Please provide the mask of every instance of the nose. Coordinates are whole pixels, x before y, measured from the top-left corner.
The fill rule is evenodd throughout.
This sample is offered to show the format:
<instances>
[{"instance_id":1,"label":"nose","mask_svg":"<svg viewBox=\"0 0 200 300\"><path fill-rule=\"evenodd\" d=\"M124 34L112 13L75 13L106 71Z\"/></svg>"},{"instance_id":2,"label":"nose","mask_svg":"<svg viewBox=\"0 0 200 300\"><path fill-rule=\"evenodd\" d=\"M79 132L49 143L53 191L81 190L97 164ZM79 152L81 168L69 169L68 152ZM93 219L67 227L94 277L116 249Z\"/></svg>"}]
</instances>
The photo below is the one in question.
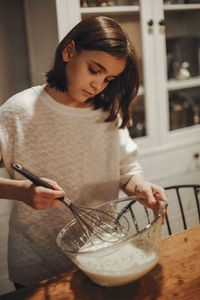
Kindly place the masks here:
<instances>
[{"instance_id":1,"label":"nose","mask_svg":"<svg viewBox=\"0 0 200 300\"><path fill-rule=\"evenodd\" d=\"M103 80L99 79L98 80L92 81L90 84L91 88L93 89L94 93L97 93L101 91L101 89L102 91L104 87L104 83Z\"/></svg>"}]
</instances>

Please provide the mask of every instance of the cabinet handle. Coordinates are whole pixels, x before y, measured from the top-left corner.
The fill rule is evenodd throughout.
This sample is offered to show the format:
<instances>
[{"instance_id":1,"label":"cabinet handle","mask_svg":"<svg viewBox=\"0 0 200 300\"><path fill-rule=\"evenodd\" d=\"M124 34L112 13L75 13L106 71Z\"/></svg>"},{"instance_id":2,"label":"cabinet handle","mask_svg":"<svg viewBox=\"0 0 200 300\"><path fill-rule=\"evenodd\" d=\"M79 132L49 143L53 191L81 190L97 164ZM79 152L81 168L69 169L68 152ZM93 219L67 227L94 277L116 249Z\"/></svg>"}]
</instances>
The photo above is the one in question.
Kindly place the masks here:
<instances>
[{"instance_id":1,"label":"cabinet handle","mask_svg":"<svg viewBox=\"0 0 200 300\"><path fill-rule=\"evenodd\" d=\"M163 19L162 18L159 22L160 27L161 26L165 26L165 20Z\"/></svg>"},{"instance_id":2,"label":"cabinet handle","mask_svg":"<svg viewBox=\"0 0 200 300\"><path fill-rule=\"evenodd\" d=\"M152 19L151 19L146 23L150 26L148 27L152 27L154 23Z\"/></svg>"}]
</instances>

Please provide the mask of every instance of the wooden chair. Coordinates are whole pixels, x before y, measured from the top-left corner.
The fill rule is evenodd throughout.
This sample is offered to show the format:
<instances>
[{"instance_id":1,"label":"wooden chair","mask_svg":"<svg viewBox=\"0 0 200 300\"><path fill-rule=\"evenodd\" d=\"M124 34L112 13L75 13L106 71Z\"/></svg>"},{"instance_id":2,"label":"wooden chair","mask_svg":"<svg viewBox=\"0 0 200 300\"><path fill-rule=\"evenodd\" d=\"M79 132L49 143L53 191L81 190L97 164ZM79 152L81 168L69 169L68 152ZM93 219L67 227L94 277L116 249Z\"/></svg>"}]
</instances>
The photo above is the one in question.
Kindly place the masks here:
<instances>
[{"instance_id":1,"label":"wooden chair","mask_svg":"<svg viewBox=\"0 0 200 300\"><path fill-rule=\"evenodd\" d=\"M182 230L184 230L195 225L200 224L200 185L194 184L186 184L182 185L178 185L170 186L165 187L166 192L167 190L169 204L168 209L166 216L166 224L169 236L178 231L181 231L180 226L182 226ZM190 217L187 213L192 211L192 215ZM173 225L177 222L178 225L177 228ZM179 216L179 224L177 221ZM177 218L176 222L172 222ZM174 226L175 230L172 230ZM191 223L191 218L193 220Z\"/></svg>"}]
</instances>

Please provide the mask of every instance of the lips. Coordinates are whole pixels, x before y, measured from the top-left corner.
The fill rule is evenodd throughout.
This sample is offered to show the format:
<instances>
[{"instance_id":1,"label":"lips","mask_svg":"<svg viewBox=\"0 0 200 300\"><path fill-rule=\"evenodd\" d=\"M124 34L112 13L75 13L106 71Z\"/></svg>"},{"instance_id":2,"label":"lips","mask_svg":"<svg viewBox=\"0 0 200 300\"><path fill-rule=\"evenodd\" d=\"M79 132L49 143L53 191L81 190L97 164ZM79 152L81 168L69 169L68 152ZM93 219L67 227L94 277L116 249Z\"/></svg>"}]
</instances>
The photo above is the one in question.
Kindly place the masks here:
<instances>
[{"instance_id":1,"label":"lips","mask_svg":"<svg viewBox=\"0 0 200 300\"><path fill-rule=\"evenodd\" d=\"M93 94L85 90L82 91L90 97L94 96L93 95Z\"/></svg>"}]
</instances>

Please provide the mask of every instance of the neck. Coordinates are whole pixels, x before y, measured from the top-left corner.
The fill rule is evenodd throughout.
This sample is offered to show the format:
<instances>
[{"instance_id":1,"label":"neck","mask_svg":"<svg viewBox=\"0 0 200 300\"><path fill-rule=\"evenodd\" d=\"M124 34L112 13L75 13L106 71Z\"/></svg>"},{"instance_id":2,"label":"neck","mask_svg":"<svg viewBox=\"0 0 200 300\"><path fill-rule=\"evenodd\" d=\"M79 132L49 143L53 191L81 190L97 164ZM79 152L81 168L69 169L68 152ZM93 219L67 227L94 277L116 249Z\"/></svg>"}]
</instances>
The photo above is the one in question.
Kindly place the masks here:
<instances>
[{"instance_id":1,"label":"neck","mask_svg":"<svg viewBox=\"0 0 200 300\"><path fill-rule=\"evenodd\" d=\"M91 103L82 103L77 101L71 97L67 91L63 92L56 90L56 88L53 88L48 85L50 84L47 84L44 88L45 91L56 101L64 105L75 107L83 108L90 107L91 105Z\"/></svg>"}]
</instances>

